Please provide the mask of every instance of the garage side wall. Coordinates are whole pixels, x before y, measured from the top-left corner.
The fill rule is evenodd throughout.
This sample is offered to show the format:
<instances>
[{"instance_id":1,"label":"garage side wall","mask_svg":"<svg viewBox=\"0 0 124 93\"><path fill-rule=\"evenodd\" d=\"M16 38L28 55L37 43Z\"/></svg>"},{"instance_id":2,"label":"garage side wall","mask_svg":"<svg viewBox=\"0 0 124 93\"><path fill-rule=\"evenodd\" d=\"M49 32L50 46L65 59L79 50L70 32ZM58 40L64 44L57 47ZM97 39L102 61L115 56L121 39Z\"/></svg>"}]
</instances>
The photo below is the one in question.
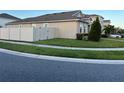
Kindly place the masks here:
<instances>
[{"instance_id":1,"label":"garage side wall","mask_svg":"<svg viewBox=\"0 0 124 93\"><path fill-rule=\"evenodd\" d=\"M56 34L55 32L56 38L66 38L75 39L76 37L76 33L78 32L79 28L79 23L74 21L75 22L62 22L50 23L46 23L48 25L46 26L52 28L52 27L57 29ZM44 27L44 25L45 23L39 23L41 24L36 24L36 27Z\"/></svg>"}]
</instances>

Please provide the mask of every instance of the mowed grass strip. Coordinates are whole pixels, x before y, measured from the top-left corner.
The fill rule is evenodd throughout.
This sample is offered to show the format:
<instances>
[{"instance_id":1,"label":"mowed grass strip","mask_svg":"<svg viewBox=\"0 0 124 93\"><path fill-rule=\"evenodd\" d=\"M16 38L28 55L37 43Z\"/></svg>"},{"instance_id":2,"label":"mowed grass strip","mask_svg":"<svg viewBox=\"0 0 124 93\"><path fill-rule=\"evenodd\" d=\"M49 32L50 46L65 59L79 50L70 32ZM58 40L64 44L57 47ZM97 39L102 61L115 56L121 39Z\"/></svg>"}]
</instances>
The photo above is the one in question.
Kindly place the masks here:
<instances>
[{"instance_id":1,"label":"mowed grass strip","mask_svg":"<svg viewBox=\"0 0 124 93\"><path fill-rule=\"evenodd\" d=\"M36 46L21 45L16 44L4 43L0 42L0 48L4 48L5 49L17 51L22 52L35 54L44 55L55 56L66 57L77 58L81 58L96 59L113 59L120 60L124 59L124 51L84 51L70 50L58 49L46 48L34 47Z\"/></svg>"},{"instance_id":2,"label":"mowed grass strip","mask_svg":"<svg viewBox=\"0 0 124 93\"><path fill-rule=\"evenodd\" d=\"M44 40L35 42L33 43L38 44L53 45L59 46L74 47L89 48L113 48L124 47L124 43L123 42L119 42L114 40L113 41L111 40L103 39L102 38L100 42L96 42L81 40L67 39L51 39L49 40Z\"/></svg>"}]
</instances>

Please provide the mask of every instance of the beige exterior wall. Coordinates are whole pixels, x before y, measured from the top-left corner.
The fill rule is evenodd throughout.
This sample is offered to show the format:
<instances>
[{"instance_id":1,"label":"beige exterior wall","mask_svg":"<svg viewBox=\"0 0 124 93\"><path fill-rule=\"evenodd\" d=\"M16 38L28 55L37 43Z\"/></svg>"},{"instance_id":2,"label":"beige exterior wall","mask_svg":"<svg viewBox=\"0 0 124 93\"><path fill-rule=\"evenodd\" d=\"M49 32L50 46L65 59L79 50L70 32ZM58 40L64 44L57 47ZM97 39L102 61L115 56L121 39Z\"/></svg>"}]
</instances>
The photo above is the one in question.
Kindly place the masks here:
<instances>
[{"instance_id":1,"label":"beige exterior wall","mask_svg":"<svg viewBox=\"0 0 124 93\"><path fill-rule=\"evenodd\" d=\"M57 30L55 34L56 34L56 38L68 38L75 39L76 37L76 33L78 33L79 29L79 24L80 26L79 22L74 21L72 22L61 22L47 23L41 23L31 24L27 24L13 25L9 25L6 27L12 27L10 28L15 27L13 28L17 27L21 27L24 28L29 27L33 27L40 28L45 27L52 28L56 28Z\"/></svg>"},{"instance_id":2,"label":"beige exterior wall","mask_svg":"<svg viewBox=\"0 0 124 93\"><path fill-rule=\"evenodd\" d=\"M49 26L53 27L57 27L58 31L57 34L59 39L60 38L70 38L75 39L76 38L76 34L78 31L78 22L63 22L61 23L54 23Z\"/></svg>"}]
</instances>

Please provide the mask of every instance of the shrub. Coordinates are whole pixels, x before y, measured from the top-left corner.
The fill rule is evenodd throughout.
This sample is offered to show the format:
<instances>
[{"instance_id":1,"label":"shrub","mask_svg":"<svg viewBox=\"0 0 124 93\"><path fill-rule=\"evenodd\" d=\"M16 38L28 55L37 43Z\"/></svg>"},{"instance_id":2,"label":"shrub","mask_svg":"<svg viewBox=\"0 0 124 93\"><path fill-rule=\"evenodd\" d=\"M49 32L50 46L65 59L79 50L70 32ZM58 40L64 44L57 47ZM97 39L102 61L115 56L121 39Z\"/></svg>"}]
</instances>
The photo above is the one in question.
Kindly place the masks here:
<instances>
[{"instance_id":1,"label":"shrub","mask_svg":"<svg viewBox=\"0 0 124 93\"><path fill-rule=\"evenodd\" d=\"M83 34L81 33L77 33L76 36L77 41L78 40L82 40L83 38Z\"/></svg>"},{"instance_id":2,"label":"shrub","mask_svg":"<svg viewBox=\"0 0 124 93\"><path fill-rule=\"evenodd\" d=\"M115 26L109 25L104 27L105 34L108 38L109 37L111 32L114 32L115 28L113 27Z\"/></svg>"},{"instance_id":3,"label":"shrub","mask_svg":"<svg viewBox=\"0 0 124 93\"><path fill-rule=\"evenodd\" d=\"M83 39L86 40L88 40L88 34L86 33L83 34Z\"/></svg>"},{"instance_id":4,"label":"shrub","mask_svg":"<svg viewBox=\"0 0 124 93\"><path fill-rule=\"evenodd\" d=\"M99 18L97 16L96 21L93 22L91 26L91 29L88 36L88 40L93 41L99 41L101 36L101 25L99 21Z\"/></svg>"},{"instance_id":5,"label":"shrub","mask_svg":"<svg viewBox=\"0 0 124 93\"><path fill-rule=\"evenodd\" d=\"M109 37L105 34L102 34L101 37L103 38L107 38Z\"/></svg>"}]
</instances>

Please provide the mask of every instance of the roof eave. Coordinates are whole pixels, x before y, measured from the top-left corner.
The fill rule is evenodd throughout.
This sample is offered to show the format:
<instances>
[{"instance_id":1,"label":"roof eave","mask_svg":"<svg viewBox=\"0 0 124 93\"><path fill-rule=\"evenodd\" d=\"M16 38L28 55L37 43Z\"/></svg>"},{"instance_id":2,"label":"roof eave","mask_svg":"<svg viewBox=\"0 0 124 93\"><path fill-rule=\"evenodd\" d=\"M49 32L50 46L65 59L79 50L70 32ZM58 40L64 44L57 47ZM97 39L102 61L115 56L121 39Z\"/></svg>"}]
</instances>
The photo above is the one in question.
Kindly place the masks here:
<instances>
[{"instance_id":1,"label":"roof eave","mask_svg":"<svg viewBox=\"0 0 124 93\"><path fill-rule=\"evenodd\" d=\"M5 24L7 25L11 25L24 24L29 24L42 23L47 23L60 22L64 22L75 21L79 21L81 19L70 19L66 20L57 20L45 21L37 21L25 22L20 22L10 23L12 22Z\"/></svg>"}]
</instances>

